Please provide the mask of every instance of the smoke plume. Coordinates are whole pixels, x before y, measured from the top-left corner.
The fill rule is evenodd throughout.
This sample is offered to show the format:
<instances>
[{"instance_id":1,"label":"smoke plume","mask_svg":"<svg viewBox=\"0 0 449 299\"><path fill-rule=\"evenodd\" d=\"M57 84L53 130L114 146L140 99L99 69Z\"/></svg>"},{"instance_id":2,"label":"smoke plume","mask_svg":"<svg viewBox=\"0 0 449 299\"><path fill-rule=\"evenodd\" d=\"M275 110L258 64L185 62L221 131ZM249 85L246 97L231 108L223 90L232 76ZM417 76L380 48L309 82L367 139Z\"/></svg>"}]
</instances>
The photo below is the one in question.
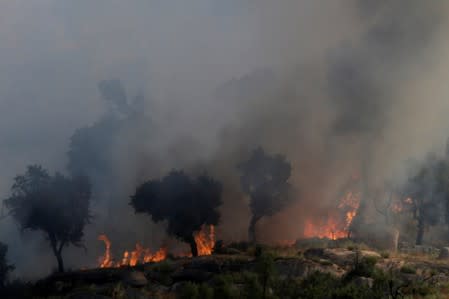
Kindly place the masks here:
<instances>
[{"instance_id":1,"label":"smoke plume","mask_svg":"<svg viewBox=\"0 0 449 299\"><path fill-rule=\"evenodd\" d=\"M161 1L82 1L71 2L52 0L33 2L20 0L0 3L0 64L2 68L0 81L0 196L8 197L13 177L31 164L41 164L52 172L86 172L93 180L93 221L85 233L86 252L71 248L66 257L69 268L92 267L103 249L96 236L106 232L116 251L133 247L137 241L155 249L168 240L163 228L144 216L135 215L129 204L129 197L142 182L161 177L172 169L184 169L189 175L210 174L223 184L222 223L217 229L218 238L230 241L245 240L250 214L247 198L240 188L237 165L248 158L252 150L260 146L269 154L283 153L293 166L289 183L297 190L296 200L278 214L261 219L257 228L263 242L273 242L301 237L304 216L321 215L332 206L339 193L352 177L362 178L366 196L370 197L388 181L400 184L407 179L406 166L409 159L421 159L431 152L443 152L448 134L449 88L445 81L449 68L448 45L444 35L448 28L448 4L442 1L401 0L397 1L344 0L262 1L177 0ZM16 275L33 278L48 273L53 265L51 256L40 236L29 233L21 234L9 217L0 222L0 240L10 246L9 257L16 265Z\"/></svg>"}]
</instances>

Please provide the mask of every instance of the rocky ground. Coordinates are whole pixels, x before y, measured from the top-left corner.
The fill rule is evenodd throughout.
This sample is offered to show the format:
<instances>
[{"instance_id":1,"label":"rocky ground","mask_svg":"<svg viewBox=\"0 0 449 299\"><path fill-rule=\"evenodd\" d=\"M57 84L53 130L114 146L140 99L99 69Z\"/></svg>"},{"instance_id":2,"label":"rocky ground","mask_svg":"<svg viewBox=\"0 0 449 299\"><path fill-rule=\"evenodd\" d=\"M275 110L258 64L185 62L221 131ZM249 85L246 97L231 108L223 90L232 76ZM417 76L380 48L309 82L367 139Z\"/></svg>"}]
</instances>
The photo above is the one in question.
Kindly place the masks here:
<instances>
[{"instance_id":1,"label":"rocky ground","mask_svg":"<svg viewBox=\"0 0 449 299\"><path fill-rule=\"evenodd\" d=\"M348 291L353 295L345 295L340 298L399 298L449 298L447 290L449 283L449 252L427 251L418 249L395 253L383 252L348 246L344 248L267 248L259 251L249 249L245 251L229 248L222 253L203 257L174 259L156 263L120 268L84 270L54 275L28 286L26 293L32 298L105 299L112 298L116 299L161 298L259 298L248 293L262 294L261 287L257 287L258 282L265 282L259 285L268 287L262 291L266 298L309 298L304 291L304 282L312 276L327 280L331 276L334 281L349 281L339 286L344 290L353 286L369 291L382 285L380 292L363 297L356 290ZM284 282L289 282L288 287L299 289L296 295L279 295L283 290L276 293L280 285L286 286ZM218 296L217 285L225 285L229 290L219 292L226 293ZM310 293L320 293L322 284L318 281L316 290L312 289ZM247 286L250 281L256 283L250 291ZM314 298L327 298L330 293L323 293L322 297L318 295ZM271 256L268 260L262 260L265 255ZM323 273L328 276L316 276L316 273ZM255 280L247 279L255 276ZM201 295L201 287L205 293Z\"/></svg>"}]
</instances>

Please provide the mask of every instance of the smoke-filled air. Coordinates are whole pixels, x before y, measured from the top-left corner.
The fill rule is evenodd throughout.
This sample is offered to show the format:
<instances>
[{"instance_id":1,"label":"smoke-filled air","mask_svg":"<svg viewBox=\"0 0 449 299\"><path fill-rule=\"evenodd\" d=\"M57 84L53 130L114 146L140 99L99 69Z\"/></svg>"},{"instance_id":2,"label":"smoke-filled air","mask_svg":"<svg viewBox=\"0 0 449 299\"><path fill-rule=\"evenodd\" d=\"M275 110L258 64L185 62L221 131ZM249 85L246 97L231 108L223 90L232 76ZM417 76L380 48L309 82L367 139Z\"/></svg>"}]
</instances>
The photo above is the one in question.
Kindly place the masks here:
<instances>
[{"instance_id":1,"label":"smoke-filled air","mask_svg":"<svg viewBox=\"0 0 449 299\"><path fill-rule=\"evenodd\" d=\"M449 3L445 1L400 0L396 1L342 0L267 0L65 1L55 0L35 1L0 1L0 255L3 250L10 265L8 279L38 280L55 272L100 268L119 268L171 259L212 255L216 247L239 242L290 247L305 239L361 240L370 246L374 235L395 235L398 243L449 245L449 83Z\"/></svg>"}]
</instances>

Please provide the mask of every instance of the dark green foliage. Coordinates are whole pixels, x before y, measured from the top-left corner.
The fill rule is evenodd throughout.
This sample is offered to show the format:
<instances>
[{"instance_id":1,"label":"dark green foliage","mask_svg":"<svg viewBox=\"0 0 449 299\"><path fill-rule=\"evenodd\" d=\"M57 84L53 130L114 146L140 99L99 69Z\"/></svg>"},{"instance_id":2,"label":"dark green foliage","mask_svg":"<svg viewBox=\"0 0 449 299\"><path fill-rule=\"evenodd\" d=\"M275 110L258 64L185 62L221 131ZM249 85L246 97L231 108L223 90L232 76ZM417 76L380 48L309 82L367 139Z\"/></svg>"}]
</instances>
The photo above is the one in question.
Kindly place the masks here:
<instances>
[{"instance_id":1,"label":"dark green foliage","mask_svg":"<svg viewBox=\"0 0 449 299\"><path fill-rule=\"evenodd\" d=\"M199 292L199 299L213 299L214 297L214 290L209 285L205 284L201 284L199 287L198 294Z\"/></svg>"},{"instance_id":2,"label":"dark green foliage","mask_svg":"<svg viewBox=\"0 0 449 299\"><path fill-rule=\"evenodd\" d=\"M315 272L299 283L298 287L294 281L291 281L291 286L284 287L286 290L290 290L290 297L285 296L284 298L319 299L362 299L385 298L389 298L382 294L386 293L385 289L374 288L370 289L368 286L360 285L340 279L327 273Z\"/></svg>"},{"instance_id":3,"label":"dark green foliage","mask_svg":"<svg viewBox=\"0 0 449 299\"><path fill-rule=\"evenodd\" d=\"M338 278L331 275L327 273L315 272L309 276L300 283L300 290L301 290L299 298L306 298L315 299L330 298L335 290L339 287L341 282Z\"/></svg>"},{"instance_id":4,"label":"dark green foliage","mask_svg":"<svg viewBox=\"0 0 449 299\"><path fill-rule=\"evenodd\" d=\"M401 273L410 274L416 274L416 268L410 265L405 265L401 267L400 271Z\"/></svg>"},{"instance_id":5,"label":"dark green foliage","mask_svg":"<svg viewBox=\"0 0 449 299\"><path fill-rule=\"evenodd\" d=\"M197 256L197 249L193 234L201 229L203 225L214 225L218 224L220 216L218 209L222 202L222 187L220 183L212 178L205 175L192 179L181 171L173 171L160 180L151 180L141 185L137 188L135 193L131 198L131 204L134 208L136 213L146 213L151 215L153 220L157 222L166 220L168 224L167 230L168 234L174 236L187 243L190 244L193 256Z\"/></svg>"},{"instance_id":6,"label":"dark green foliage","mask_svg":"<svg viewBox=\"0 0 449 299\"><path fill-rule=\"evenodd\" d=\"M355 257L353 266L351 271L349 271L346 277L347 280L351 280L355 277L373 277L375 274L376 269L375 266L378 260L378 258L373 256L361 257L359 252L357 252Z\"/></svg>"},{"instance_id":7,"label":"dark green foliage","mask_svg":"<svg viewBox=\"0 0 449 299\"><path fill-rule=\"evenodd\" d=\"M180 298L178 299L200 299L199 294L199 290L198 285L191 282L187 282L182 288L178 297Z\"/></svg>"},{"instance_id":8,"label":"dark green foliage","mask_svg":"<svg viewBox=\"0 0 449 299\"><path fill-rule=\"evenodd\" d=\"M375 294L375 292L368 287L366 286L357 285L354 283L349 283L351 284L344 285L334 291L332 295L332 299L364 299L383 298L380 296Z\"/></svg>"},{"instance_id":9,"label":"dark green foliage","mask_svg":"<svg viewBox=\"0 0 449 299\"><path fill-rule=\"evenodd\" d=\"M300 298L301 292L301 288L300 283L296 280L292 278L288 278L283 280L278 280L274 286L274 291L276 295L280 298L291 298L293 299Z\"/></svg>"},{"instance_id":10,"label":"dark green foliage","mask_svg":"<svg viewBox=\"0 0 449 299\"><path fill-rule=\"evenodd\" d=\"M262 217L273 215L281 210L289 200L288 192L291 185L287 182L291 174L291 166L284 156L280 155L271 156L265 153L262 148L258 148L252 152L248 160L239 164L238 168L241 174L240 179L241 186L243 191L250 196L250 207L252 216L249 228L249 238L250 242L256 242L255 229L256 224Z\"/></svg>"},{"instance_id":11,"label":"dark green foliage","mask_svg":"<svg viewBox=\"0 0 449 299\"><path fill-rule=\"evenodd\" d=\"M214 299L232 299L237 298L238 294L237 290L233 288L233 284L232 277L228 275L219 275L213 279L214 293Z\"/></svg>"},{"instance_id":12,"label":"dark green foliage","mask_svg":"<svg viewBox=\"0 0 449 299\"><path fill-rule=\"evenodd\" d=\"M403 293L412 295L415 297L419 296L423 297L436 294L438 293L436 288L432 285L427 282L421 281L419 281L403 288Z\"/></svg>"},{"instance_id":13,"label":"dark green foliage","mask_svg":"<svg viewBox=\"0 0 449 299\"><path fill-rule=\"evenodd\" d=\"M27 230L42 231L49 242L56 258L57 258L59 271L64 271L62 256L62 252L63 248L72 244L76 246L82 246L82 242L84 227L90 220L89 206L91 194L91 185L87 178L83 177L79 177L67 178L60 174L49 175L47 171L40 166L29 166L25 174L16 176L11 191L11 196L5 200L5 204L13 217L18 223L22 230Z\"/></svg>"},{"instance_id":14,"label":"dark green foliage","mask_svg":"<svg viewBox=\"0 0 449 299\"><path fill-rule=\"evenodd\" d=\"M244 286L242 292L242 297L246 299L259 299L263 297L263 288L261 284L260 283L259 278L257 274L249 272L244 274L243 280Z\"/></svg>"},{"instance_id":15,"label":"dark green foliage","mask_svg":"<svg viewBox=\"0 0 449 299\"><path fill-rule=\"evenodd\" d=\"M8 247L7 245L0 242L0 289L4 287L8 280L9 275L12 270L14 270L13 266L8 264L6 256L7 255Z\"/></svg>"},{"instance_id":16,"label":"dark green foliage","mask_svg":"<svg viewBox=\"0 0 449 299\"><path fill-rule=\"evenodd\" d=\"M274 258L272 254L264 252L256 260L256 265L255 269L257 274L259 278L259 281L262 287L262 298L267 298L268 290L274 283L276 271L274 262Z\"/></svg>"}]
</instances>

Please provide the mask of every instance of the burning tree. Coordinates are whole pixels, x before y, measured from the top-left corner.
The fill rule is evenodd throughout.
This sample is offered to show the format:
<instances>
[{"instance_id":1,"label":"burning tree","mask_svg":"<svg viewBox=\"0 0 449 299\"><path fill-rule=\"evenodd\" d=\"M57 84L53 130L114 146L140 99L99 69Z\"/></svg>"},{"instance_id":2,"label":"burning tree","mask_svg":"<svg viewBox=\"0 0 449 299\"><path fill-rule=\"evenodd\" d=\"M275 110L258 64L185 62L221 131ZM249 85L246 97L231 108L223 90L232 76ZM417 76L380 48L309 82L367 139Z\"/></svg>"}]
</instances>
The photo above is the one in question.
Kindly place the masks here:
<instances>
[{"instance_id":1,"label":"burning tree","mask_svg":"<svg viewBox=\"0 0 449 299\"><path fill-rule=\"evenodd\" d=\"M259 147L253 151L250 157L247 161L241 163L237 166L241 173L240 180L241 186L244 192L250 196L250 207L252 214L248 232L250 242L256 242L256 236L255 232L257 223L263 216L270 216L280 211L289 200L288 192L291 185L287 182L291 174L291 166L284 156L280 155L269 155L265 153L263 149Z\"/></svg>"},{"instance_id":2,"label":"burning tree","mask_svg":"<svg viewBox=\"0 0 449 299\"><path fill-rule=\"evenodd\" d=\"M53 176L49 175L47 171L40 166L29 166L25 174L16 176L11 191L11 196L5 200L5 205L10 211L10 213L20 226L24 230L42 231L45 235L57 260L59 272L64 272L64 265L62 255L63 248L72 244L75 246L82 246L82 240L84 227L90 221L89 206L91 194L91 187L89 181L84 177L78 177L68 178L58 173Z\"/></svg>"},{"instance_id":3,"label":"burning tree","mask_svg":"<svg viewBox=\"0 0 449 299\"><path fill-rule=\"evenodd\" d=\"M137 188L135 193L131 198L131 204L134 208L136 213L146 213L151 215L154 222L167 221L168 225L167 230L168 234L176 237L190 245L193 257L198 255L198 248L194 238L201 230L204 225L217 225L220 219L220 215L217 209L222 203L222 187L220 183L209 176L203 175L193 179L181 171L171 171L168 175L161 179L150 180L141 185Z\"/></svg>"},{"instance_id":4,"label":"burning tree","mask_svg":"<svg viewBox=\"0 0 449 299\"><path fill-rule=\"evenodd\" d=\"M425 227L436 225L446 216L446 224L449 220L444 212L447 208L449 196L449 165L448 161L434 158L430 158L429 161L418 170L415 175L408 180L406 185L404 194L408 201L410 201L413 215L417 222L417 231L416 244L420 246L423 242Z\"/></svg>"}]
</instances>

